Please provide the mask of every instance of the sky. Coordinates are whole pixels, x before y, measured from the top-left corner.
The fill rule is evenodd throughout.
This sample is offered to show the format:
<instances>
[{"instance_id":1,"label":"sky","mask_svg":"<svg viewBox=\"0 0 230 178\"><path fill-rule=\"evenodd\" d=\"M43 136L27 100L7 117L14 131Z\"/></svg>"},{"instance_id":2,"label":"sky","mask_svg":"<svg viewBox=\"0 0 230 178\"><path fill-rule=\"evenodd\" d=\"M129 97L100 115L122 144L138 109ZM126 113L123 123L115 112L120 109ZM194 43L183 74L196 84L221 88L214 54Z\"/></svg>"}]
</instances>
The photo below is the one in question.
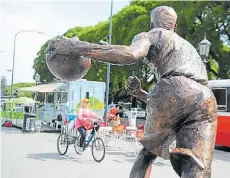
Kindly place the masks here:
<instances>
[{"instance_id":1,"label":"sky","mask_svg":"<svg viewBox=\"0 0 230 178\"><path fill-rule=\"evenodd\" d=\"M34 31L30 32L19 33L16 38L15 53L14 83L25 82L34 82L33 77L34 71L32 67L33 66L33 62L42 45L48 40L53 37L65 33L67 30L76 26L86 26L95 25L99 22L102 22L108 20L110 15L110 1L108 0L101 1L93 0L90 1L86 0L58 1L32 0L28 1L10 0L0 0L0 74L2 76L6 76L8 84L11 84L11 73L13 61L14 38L17 32L22 31ZM113 13L117 13L124 7L129 5L129 1L127 0L120 1L114 0L113 5ZM40 34L36 32L43 32L46 34Z\"/></svg>"}]
</instances>

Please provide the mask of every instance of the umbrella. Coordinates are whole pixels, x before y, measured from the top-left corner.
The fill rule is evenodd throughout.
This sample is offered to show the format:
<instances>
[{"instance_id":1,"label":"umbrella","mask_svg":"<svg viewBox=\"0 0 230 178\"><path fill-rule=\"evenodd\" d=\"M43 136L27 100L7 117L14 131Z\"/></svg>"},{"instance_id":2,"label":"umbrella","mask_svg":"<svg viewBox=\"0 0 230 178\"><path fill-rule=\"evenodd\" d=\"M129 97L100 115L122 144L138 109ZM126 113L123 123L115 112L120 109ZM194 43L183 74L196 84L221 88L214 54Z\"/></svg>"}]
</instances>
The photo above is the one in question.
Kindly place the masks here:
<instances>
[{"instance_id":1,"label":"umbrella","mask_svg":"<svg viewBox=\"0 0 230 178\"><path fill-rule=\"evenodd\" d=\"M21 97L17 98L12 98L9 100L8 100L6 104L7 104L6 107L7 109L11 109L16 107L16 105L21 104L25 105L29 105L37 103L36 101L30 98L26 97Z\"/></svg>"}]
</instances>

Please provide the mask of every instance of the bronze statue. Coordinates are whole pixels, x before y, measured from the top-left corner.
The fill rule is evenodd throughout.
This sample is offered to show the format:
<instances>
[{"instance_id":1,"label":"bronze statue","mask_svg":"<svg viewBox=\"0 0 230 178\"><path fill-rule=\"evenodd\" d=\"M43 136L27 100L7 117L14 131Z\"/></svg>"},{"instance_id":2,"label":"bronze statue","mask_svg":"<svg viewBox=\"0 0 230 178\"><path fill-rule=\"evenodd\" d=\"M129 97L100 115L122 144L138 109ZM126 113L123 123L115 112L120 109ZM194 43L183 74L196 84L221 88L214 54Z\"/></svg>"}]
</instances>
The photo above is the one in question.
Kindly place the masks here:
<instances>
[{"instance_id":1,"label":"bronze statue","mask_svg":"<svg viewBox=\"0 0 230 178\"><path fill-rule=\"evenodd\" d=\"M176 25L177 15L173 8L165 6L155 8L151 12L151 31L140 33L135 36L130 46L114 45L103 45L93 44L73 39L65 38L57 38L52 41L47 49L47 61L63 59L63 56L71 56L71 61L74 57L78 58L82 56L94 59L103 62L118 65L125 65L132 64L140 60L144 60L149 65L158 81L152 90L148 93L141 89L140 81L135 77L130 77L128 83L128 87L132 94L147 103L147 115L145 127L145 137L140 141L144 147L140 152L134 164L130 174L130 178L149 178L151 173L151 162L158 156L165 159L169 158L174 169L179 176L183 178L211 178L211 166L215 142L217 119L217 107L215 98L208 84L207 72L203 63L199 55L193 46L189 42L177 35L175 31ZM176 148L169 153L169 145L176 139Z\"/></svg>"}]
</instances>

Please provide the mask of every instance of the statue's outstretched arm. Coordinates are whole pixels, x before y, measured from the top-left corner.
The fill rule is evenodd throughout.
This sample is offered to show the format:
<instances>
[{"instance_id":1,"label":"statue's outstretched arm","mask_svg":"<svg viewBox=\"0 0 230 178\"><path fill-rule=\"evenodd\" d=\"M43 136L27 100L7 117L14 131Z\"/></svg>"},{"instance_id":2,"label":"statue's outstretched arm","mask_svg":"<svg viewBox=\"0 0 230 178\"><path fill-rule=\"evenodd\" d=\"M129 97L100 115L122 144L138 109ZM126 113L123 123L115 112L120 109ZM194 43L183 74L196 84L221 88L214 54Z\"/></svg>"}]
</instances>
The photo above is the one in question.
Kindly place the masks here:
<instances>
[{"instance_id":1,"label":"statue's outstretched arm","mask_svg":"<svg viewBox=\"0 0 230 178\"><path fill-rule=\"evenodd\" d=\"M145 57L148 53L149 48L151 44L148 35L150 34L146 33L140 33L134 37L133 43L129 46L119 45L102 45L90 43L82 41L79 41L78 38L72 38L58 37L50 41L50 42L47 49L46 50L47 58L48 60L52 60L55 56L56 55L71 55L82 56L92 58L98 61L119 65L131 64Z\"/></svg>"}]
</instances>

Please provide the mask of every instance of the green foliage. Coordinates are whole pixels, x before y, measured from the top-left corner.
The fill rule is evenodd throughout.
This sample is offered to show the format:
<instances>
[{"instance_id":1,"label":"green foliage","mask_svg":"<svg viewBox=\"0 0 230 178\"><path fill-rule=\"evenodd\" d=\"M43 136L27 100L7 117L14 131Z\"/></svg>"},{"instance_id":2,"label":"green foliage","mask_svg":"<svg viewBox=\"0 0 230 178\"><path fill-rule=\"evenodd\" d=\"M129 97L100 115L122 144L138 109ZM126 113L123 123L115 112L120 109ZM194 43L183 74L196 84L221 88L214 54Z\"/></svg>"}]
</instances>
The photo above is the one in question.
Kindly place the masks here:
<instances>
[{"instance_id":1,"label":"green foliage","mask_svg":"<svg viewBox=\"0 0 230 178\"><path fill-rule=\"evenodd\" d=\"M13 85L13 89L16 90L20 88L35 86L37 84L33 83L18 83ZM33 92L20 91L17 96L19 97L23 97L24 95L24 97L33 98ZM4 92L7 93L5 94L9 96L11 91L11 86L9 85L10 86L6 86L4 90Z\"/></svg>"},{"instance_id":2,"label":"green foliage","mask_svg":"<svg viewBox=\"0 0 230 178\"><path fill-rule=\"evenodd\" d=\"M230 4L226 1L157 1L149 1L132 1L129 6L124 8L118 13L113 16L112 44L117 45L129 45L133 37L140 32L147 31L149 30L150 19L149 14L152 9L161 5L166 5L174 8L178 15L177 28L176 32L196 47L201 40L203 39L205 30L207 33L207 38L212 44L210 51L210 60L207 66L209 74L209 79L218 78L230 78L230 49L226 44L230 45ZM137 64L124 67L111 66L111 77L110 94L113 95L116 91L121 90L125 87L127 77L133 74L137 75L142 81L142 85L147 91L151 84L146 82L150 74L149 68L141 62L137 63ZM105 37L109 34L109 19L108 21L99 23L95 26L83 27L77 27L69 29L64 35L71 38L71 37L78 36L81 40L96 43L101 39ZM35 74L37 71L41 77L41 83L43 80L52 81L53 77L47 68L45 61L45 56L44 51L47 46L46 42L41 48L36 59L34 61ZM89 80L105 81L106 73L106 65L93 60L91 68L85 78ZM123 95L128 95L125 91Z\"/></svg>"},{"instance_id":3,"label":"green foliage","mask_svg":"<svg viewBox=\"0 0 230 178\"><path fill-rule=\"evenodd\" d=\"M7 80L5 76L1 76L1 90L5 90L3 89L5 88L7 84Z\"/></svg>"}]
</instances>

